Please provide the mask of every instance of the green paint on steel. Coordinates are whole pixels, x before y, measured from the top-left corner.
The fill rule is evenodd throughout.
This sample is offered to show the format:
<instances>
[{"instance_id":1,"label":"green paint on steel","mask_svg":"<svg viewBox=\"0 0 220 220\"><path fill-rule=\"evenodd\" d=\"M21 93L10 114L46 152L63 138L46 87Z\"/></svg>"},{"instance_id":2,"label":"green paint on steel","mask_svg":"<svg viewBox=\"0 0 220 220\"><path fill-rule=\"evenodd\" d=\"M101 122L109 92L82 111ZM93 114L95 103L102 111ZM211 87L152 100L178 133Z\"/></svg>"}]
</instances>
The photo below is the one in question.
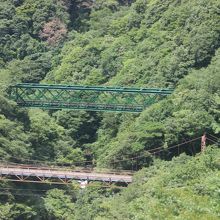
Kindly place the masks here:
<instances>
[{"instance_id":1,"label":"green paint on steel","mask_svg":"<svg viewBox=\"0 0 220 220\"><path fill-rule=\"evenodd\" d=\"M51 109L73 109L78 110L101 111L126 112L139 112L143 111L146 107L156 102L165 96L170 95L174 89L143 88L114 87L94 86L84 86L62 85L33 84L24 83L12 86L8 89L10 98L14 100L19 106L24 107L38 108Z\"/></svg>"}]
</instances>

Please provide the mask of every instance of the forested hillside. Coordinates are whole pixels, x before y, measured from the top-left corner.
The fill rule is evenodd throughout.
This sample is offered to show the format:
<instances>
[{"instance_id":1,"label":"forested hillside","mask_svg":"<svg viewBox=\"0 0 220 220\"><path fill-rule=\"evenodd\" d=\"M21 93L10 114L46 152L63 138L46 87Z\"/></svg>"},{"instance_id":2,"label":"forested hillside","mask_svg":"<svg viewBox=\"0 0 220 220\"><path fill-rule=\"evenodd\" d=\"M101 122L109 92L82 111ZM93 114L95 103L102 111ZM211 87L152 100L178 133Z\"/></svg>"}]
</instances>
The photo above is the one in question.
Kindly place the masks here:
<instances>
[{"instance_id":1,"label":"forested hillside","mask_svg":"<svg viewBox=\"0 0 220 220\"><path fill-rule=\"evenodd\" d=\"M83 165L85 160L91 160L99 168L129 169L141 170L134 176L134 182L127 189L90 187L80 190L73 186L62 186L23 184L14 184L0 181L0 219L98 219L216 219L220 218L220 196L219 192L220 168L220 153L218 148L220 131L220 0L214 0L59 0L0 0L0 162L27 163ZM28 110L17 107L15 103L7 98L7 87L21 82L59 84L120 86L148 88L174 88L174 93L161 101L152 105L140 114L125 113L93 112L64 110L60 111L34 109ZM169 147L200 137L204 132L216 136L215 142L208 141L207 152L197 155L200 151L200 140L183 145L179 148L169 149ZM148 151L158 147L165 148L162 152L154 156ZM138 155L146 155L134 163L130 158L134 158Z\"/></svg>"}]
</instances>

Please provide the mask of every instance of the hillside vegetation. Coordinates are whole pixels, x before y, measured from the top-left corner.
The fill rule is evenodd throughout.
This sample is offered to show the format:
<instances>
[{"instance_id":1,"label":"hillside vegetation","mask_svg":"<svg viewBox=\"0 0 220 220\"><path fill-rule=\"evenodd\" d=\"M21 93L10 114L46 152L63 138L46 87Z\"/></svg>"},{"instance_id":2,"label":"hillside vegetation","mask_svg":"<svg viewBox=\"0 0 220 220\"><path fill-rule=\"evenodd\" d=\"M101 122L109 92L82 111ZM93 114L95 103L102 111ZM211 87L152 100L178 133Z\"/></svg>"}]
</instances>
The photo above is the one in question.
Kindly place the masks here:
<instances>
[{"instance_id":1,"label":"hillside vegetation","mask_svg":"<svg viewBox=\"0 0 220 220\"><path fill-rule=\"evenodd\" d=\"M183 145L178 150L166 148L201 136L205 131L220 138L220 0L95 0L0 0L0 160L18 163L33 163L40 160L42 164L82 164L86 160L93 160L97 167L124 169L134 169L133 161L129 159L138 155L147 155L136 161L135 168L139 170L133 183L125 190L116 189L88 188L83 191L76 189L74 185L70 187L38 186L31 184L22 185L0 182L0 219L147 219L218 219L220 211L219 191L220 169L219 161L220 153L217 146L209 146L205 154L195 156L200 150L200 140ZM62 84L122 86L150 88L175 88L173 94L148 108L140 114L74 111L45 111L38 109L25 110L17 107L15 103L8 99L6 87L20 82ZM149 149L162 147L166 150L154 157L148 153ZM5 193L4 188L14 188ZM214 144L208 141L208 145Z\"/></svg>"}]
</instances>

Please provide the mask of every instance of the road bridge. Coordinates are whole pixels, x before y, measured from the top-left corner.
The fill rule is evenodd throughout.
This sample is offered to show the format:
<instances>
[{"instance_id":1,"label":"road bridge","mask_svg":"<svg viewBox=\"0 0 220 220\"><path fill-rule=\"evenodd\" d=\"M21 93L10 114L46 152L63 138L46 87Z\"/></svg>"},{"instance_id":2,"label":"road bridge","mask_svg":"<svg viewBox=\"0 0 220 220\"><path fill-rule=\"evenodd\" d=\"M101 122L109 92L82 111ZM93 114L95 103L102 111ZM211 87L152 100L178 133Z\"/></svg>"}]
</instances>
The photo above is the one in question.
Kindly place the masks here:
<instances>
[{"instance_id":1,"label":"road bridge","mask_svg":"<svg viewBox=\"0 0 220 220\"><path fill-rule=\"evenodd\" d=\"M159 88L139 88L117 87L93 86L62 85L35 84L27 83L13 85L8 88L9 97L15 101L19 106L29 108L58 109L72 109L77 110L100 111L125 112L140 112L152 104L157 102L164 97L171 94L173 91L173 89L165 88L167 89Z\"/></svg>"},{"instance_id":2,"label":"road bridge","mask_svg":"<svg viewBox=\"0 0 220 220\"><path fill-rule=\"evenodd\" d=\"M5 180L23 182L36 182L46 183L67 184L72 182L73 180L90 182L91 181L96 181L108 183L122 183L127 184L132 182L132 172L130 171L118 172L120 171L96 171L89 169L66 169L46 167L36 167L28 165L8 165L0 164L0 180Z\"/></svg>"}]
</instances>

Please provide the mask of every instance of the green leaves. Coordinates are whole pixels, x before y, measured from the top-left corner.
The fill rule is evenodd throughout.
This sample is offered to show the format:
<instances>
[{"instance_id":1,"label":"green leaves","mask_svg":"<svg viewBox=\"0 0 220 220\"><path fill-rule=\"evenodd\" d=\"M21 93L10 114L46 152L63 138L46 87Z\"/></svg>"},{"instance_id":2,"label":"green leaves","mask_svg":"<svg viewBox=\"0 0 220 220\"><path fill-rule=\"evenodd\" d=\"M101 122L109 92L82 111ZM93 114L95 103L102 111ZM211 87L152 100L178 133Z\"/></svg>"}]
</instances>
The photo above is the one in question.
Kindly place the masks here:
<instances>
[{"instance_id":1,"label":"green leaves","mask_svg":"<svg viewBox=\"0 0 220 220\"><path fill-rule=\"evenodd\" d=\"M191 139L193 137L198 136L204 132L205 130L210 128L210 124L212 123L212 117L206 112L200 111L196 111L192 112L191 110L182 110L178 112L174 112L174 117L172 117L166 120L165 129L167 134L166 135L166 140L168 143L177 142L183 138L183 137Z\"/></svg>"},{"instance_id":2,"label":"green leaves","mask_svg":"<svg viewBox=\"0 0 220 220\"><path fill-rule=\"evenodd\" d=\"M48 191L47 194L46 198L44 198L45 206L45 208L47 212L51 219L52 218L61 219L65 219L69 220L74 219L75 206L74 205L72 202L71 196L70 195L66 195L63 190L55 189Z\"/></svg>"},{"instance_id":3,"label":"green leaves","mask_svg":"<svg viewBox=\"0 0 220 220\"><path fill-rule=\"evenodd\" d=\"M189 1L169 0L138 0L134 1L126 0L95 0L60 1L48 0L24 0L20 1L2 0L0 6L0 63L1 95L6 95L5 89L8 85L20 82L42 82L93 85L110 85L140 87L176 87L173 94L148 108L139 115L106 113L95 113L68 111L48 111L34 110L28 111L18 108L5 97L0 97L0 157L15 162L22 162L26 159L34 159L57 162L63 164L82 163L87 159L97 162L99 167L130 169L137 169L148 166L137 174L133 184L116 197L117 190L86 189L75 194L67 193L63 190L54 189L48 192L44 199L44 203L16 197L0 205L0 218L5 219L127 219L219 219L219 149L208 150L199 157L192 158L183 154L170 162L154 161L149 152L156 147L165 148L198 137L205 131L218 135L220 131L220 79L219 75L220 63L219 38L220 40L219 11L220 5L218 0L193 0ZM200 151L200 140L191 144L184 145L181 150L190 154ZM178 153L176 149L168 149L160 157L169 160Z\"/></svg>"},{"instance_id":4,"label":"green leaves","mask_svg":"<svg viewBox=\"0 0 220 220\"><path fill-rule=\"evenodd\" d=\"M0 46L1 50L0 57L3 60L2 65L7 62L15 58L22 59L27 55L31 55L35 53L44 52L49 49L40 41L40 32L43 28L44 24L51 20L51 19L55 17L61 19L63 23L67 24L69 21L69 16L64 6L51 0L47 1L39 0L37 2L32 0L26 0L19 4L18 2L8 0L1 4L0 13L0 30L1 28L0 41L1 39Z\"/></svg>"},{"instance_id":5,"label":"green leaves","mask_svg":"<svg viewBox=\"0 0 220 220\"><path fill-rule=\"evenodd\" d=\"M169 162L156 161L154 166L144 169L136 175L136 180L125 190L119 195L104 201L102 207L105 209L98 214L99 218L104 215L108 219L121 219L123 215L123 219L184 219L218 219L219 201L218 188L219 170L214 167L214 162L219 156L220 152L218 148L208 149L204 154L194 158L184 155L174 159Z\"/></svg>"},{"instance_id":6,"label":"green leaves","mask_svg":"<svg viewBox=\"0 0 220 220\"><path fill-rule=\"evenodd\" d=\"M30 130L31 135L30 136L30 140L34 149L34 153L35 157L36 158L41 160L44 159L54 158L57 152L56 153L54 149L57 144L58 140L62 139L64 132L64 128L56 124L55 120L50 117L47 113L40 110L36 110L36 111L33 110L29 112L30 121L31 125Z\"/></svg>"},{"instance_id":7,"label":"green leaves","mask_svg":"<svg viewBox=\"0 0 220 220\"><path fill-rule=\"evenodd\" d=\"M31 156L30 142L29 143L28 137L24 132L24 128L20 125L14 122L7 119L6 119L4 115L0 115L0 155L1 159L11 159L11 157L13 161L16 157L20 158L22 154L23 155L23 159L27 158Z\"/></svg>"},{"instance_id":8,"label":"green leaves","mask_svg":"<svg viewBox=\"0 0 220 220\"><path fill-rule=\"evenodd\" d=\"M0 204L0 218L3 220L10 220L20 218L31 219L35 217L37 213L30 207L26 206L22 204L17 204L15 205L7 203L5 204Z\"/></svg>"},{"instance_id":9,"label":"green leaves","mask_svg":"<svg viewBox=\"0 0 220 220\"><path fill-rule=\"evenodd\" d=\"M27 56L22 60L14 60L9 63L6 69L2 71L3 73L1 74L7 74L9 78L10 76L10 81L7 83L26 82L33 82L37 83L43 79L48 71L50 70L51 64L51 54L49 53L42 53L44 54L39 53L31 56Z\"/></svg>"}]
</instances>

